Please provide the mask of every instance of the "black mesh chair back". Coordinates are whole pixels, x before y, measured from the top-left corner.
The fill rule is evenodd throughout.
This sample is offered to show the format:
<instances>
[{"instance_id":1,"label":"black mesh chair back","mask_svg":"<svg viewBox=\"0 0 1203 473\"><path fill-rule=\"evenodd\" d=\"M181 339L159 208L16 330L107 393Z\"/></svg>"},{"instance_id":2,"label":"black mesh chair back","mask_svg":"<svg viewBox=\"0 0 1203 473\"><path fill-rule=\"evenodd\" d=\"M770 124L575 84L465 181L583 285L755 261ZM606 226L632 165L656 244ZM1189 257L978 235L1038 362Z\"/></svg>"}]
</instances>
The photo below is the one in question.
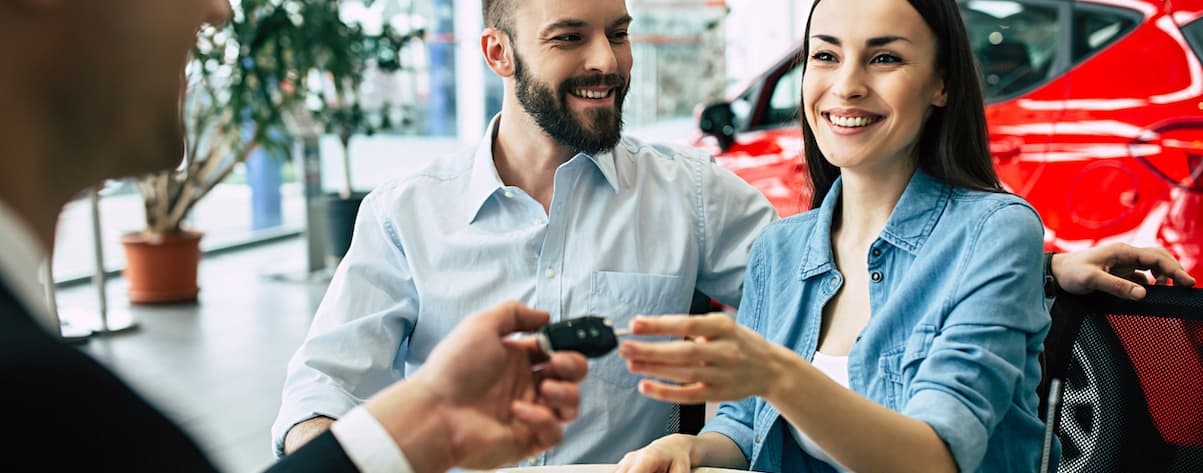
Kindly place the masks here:
<instances>
[{"instance_id":1,"label":"black mesh chair back","mask_svg":"<svg viewBox=\"0 0 1203 473\"><path fill-rule=\"evenodd\" d=\"M706 404L684 404L678 405L678 414L675 425L669 426L668 432L695 435L703 428L706 421ZM709 296L695 290L690 309L690 314L700 315L720 310Z\"/></svg>"},{"instance_id":2,"label":"black mesh chair back","mask_svg":"<svg viewBox=\"0 0 1203 473\"><path fill-rule=\"evenodd\" d=\"M1045 344L1045 375L1040 387L1042 416L1049 421L1042 470L1069 473L1156 472L1203 472L1203 289L1153 286L1143 301L1131 302L1101 293L1059 296L1051 311L1053 324ZM1053 465L1052 438L1054 431L1061 444L1060 461Z\"/></svg>"}]
</instances>

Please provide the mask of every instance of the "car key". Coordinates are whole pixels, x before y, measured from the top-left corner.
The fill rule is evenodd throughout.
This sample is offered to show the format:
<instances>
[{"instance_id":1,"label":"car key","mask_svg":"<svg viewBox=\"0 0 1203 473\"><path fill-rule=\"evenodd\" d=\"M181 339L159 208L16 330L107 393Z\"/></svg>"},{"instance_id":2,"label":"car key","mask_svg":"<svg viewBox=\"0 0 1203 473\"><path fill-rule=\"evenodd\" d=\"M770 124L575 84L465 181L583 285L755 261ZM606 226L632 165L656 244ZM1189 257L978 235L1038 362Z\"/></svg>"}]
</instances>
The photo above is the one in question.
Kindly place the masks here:
<instances>
[{"instance_id":1,"label":"car key","mask_svg":"<svg viewBox=\"0 0 1203 473\"><path fill-rule=\"evenodd\" d=\"M617 337L629 334L629 330L620 330L616 332L609 321L602 317L589 315L565 320L547 325L540 329L537 335L538 344L544 352L550 354L555 351L575 351L589 358L594 358L606 355L618 345Z\"/></svg>"}]
</instances>

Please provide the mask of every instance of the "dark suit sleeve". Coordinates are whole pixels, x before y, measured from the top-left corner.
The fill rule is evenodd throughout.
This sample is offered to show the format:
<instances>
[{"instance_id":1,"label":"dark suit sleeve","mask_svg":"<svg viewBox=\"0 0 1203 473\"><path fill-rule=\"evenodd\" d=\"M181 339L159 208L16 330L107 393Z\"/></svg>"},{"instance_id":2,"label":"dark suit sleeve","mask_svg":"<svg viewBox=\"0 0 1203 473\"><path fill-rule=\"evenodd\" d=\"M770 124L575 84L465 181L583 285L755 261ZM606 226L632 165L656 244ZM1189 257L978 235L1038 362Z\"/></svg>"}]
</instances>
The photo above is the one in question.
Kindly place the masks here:
<instances>
[{"instance_id":1,"label":"dark suit sleeve","mask_svg":"<svg viewBox=\"0 0 1203 473\"><path fill-rule=\"evenodd\" d=\"M329 472L334 473L358 471L330 430L328 430L307 443L295 452L284 457L280 461L269 468L266 472L277 473L310 473Z\"/></svg>"},{"instance_id":2,"label":"dark suit sleeve","mask_svg":"<svg viewBox=\"0 0 1203 473\"><path fill-rule=\"evenodd\" d=\"M31 315L0 286L0 408L5 409L0 421L8 438L0 444L0 471L214 472L215 468L193 441L167 418L96 361L48 334L35 324Z\"/></svg>"},{"instance_id":3,"label":"dark suit sleeve","mask_svg":"<svg viewBox=\"0 0 1203 473\"><path fill-rule=\"evenodd\" d=\"M170 420L143 399L112 373L91 358L52 337L37 326L30 314L0 285L0 408L3 412L0 422L8 440L0 442L0 471L84 472L95 471L131 473L146 472L164 473L215 472L215 468L195 442ZM332 434L327 432L269 469L274 472L357 472L356 468Z\"/></svg>"}]
</instances>

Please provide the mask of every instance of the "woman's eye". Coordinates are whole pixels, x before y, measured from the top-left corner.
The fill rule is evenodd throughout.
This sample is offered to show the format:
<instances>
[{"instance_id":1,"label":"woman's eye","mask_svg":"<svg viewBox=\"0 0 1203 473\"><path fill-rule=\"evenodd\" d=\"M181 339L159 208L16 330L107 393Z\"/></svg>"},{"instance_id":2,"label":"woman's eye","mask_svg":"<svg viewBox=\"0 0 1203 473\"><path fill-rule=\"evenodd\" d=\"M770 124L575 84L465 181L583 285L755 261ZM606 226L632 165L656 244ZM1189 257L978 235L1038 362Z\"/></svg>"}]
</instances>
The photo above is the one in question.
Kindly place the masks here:
<instances>
[{"instance_id":1,"label":"woman's eye","mask_svg":"<svg viewBox=\"0 0 1203 473\"><path fill-rule=\"evenodd\" d=\"M903 61L898 56L891 54L881 54L874 57L871 62L874 63L898 63Z\"/></svg>"},{"instance_id":2,"label":"woman's eye","mask_svg":"<svg viewBox=\"0 0 1203 473\"><path fill-rule=\"evenodd\" d=\"M831 62L836 60L834 55L828 52L819 52L812 55L811 58L812 59L823 62Z\"/></svg>"}]
</instances>

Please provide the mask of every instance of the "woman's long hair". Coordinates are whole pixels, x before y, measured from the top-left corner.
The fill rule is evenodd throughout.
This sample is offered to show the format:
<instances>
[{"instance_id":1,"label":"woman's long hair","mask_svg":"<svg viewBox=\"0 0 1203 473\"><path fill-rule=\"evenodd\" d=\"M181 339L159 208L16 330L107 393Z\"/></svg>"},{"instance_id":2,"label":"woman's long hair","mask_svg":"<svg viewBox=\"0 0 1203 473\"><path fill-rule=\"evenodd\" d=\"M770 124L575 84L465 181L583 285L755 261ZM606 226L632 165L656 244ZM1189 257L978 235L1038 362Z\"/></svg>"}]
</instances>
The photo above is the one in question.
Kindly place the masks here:
<instances>
[{"instance_id":1,"label":"woman's long hair","mask_svg":"<svg viewBox=\"0 0 1203 473\"><path fill-rule=\"evenodd\" d=\"M907 0L917 10L936 37L937 44L936 71L943 77L948 102L942 107L934 107L922 129L915 149L919 168L937 179L959 187L997 192L1003 192L989 153L983 96L967 34L955 0ZM804 151L813 192L811 208L818 208L840 173L840 169L829 162L822 153L806 118L805 109L800 114L804 144ZM815 8L821 0L815 0L808 18L800 61L804 75L809 56L810 28Z\"/></svg>"}]
</instances>

